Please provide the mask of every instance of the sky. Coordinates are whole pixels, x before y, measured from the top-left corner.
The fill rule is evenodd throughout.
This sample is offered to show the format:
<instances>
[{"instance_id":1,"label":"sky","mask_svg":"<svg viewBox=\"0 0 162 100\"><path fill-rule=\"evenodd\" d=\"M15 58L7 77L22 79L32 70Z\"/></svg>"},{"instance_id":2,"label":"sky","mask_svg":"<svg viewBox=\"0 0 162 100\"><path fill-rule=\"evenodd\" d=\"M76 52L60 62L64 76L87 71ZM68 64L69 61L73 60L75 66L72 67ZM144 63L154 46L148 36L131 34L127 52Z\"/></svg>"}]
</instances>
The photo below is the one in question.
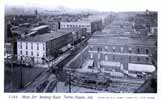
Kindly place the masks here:
<instances>
[{"instance_id":1,"label":"sky","mask_svg":"<svg viewBox=\"0 0 162 100\"><path fill-rule=\"evenodd\" d=\"M29 7L33 6L36 7L40 7L48 9L53 9L61 6L70 8L75 9L89 9L101 11L143 11L147 9L156 11L157 10L158 10L160 6L157 7L157 5L160 5L158 1L157 3L156 0L3 0L5 1L5 5L10 6L22 6Z\"/></svg>"}]
</instances>

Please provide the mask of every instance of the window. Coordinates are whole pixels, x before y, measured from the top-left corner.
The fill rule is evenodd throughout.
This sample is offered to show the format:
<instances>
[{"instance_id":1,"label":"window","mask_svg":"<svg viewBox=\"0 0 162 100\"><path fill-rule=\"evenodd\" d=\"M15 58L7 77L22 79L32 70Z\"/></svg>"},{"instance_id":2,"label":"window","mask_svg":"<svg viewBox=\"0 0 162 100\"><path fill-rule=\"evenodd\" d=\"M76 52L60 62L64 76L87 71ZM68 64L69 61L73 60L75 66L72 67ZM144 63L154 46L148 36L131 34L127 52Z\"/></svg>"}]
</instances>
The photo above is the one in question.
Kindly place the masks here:
<instances>
[{"instance_id":1,"label":"window","mask_svg":"<svg viewBox=\"0 0 162 100\"><path fill-rule=\"evenodd\" d=\"M140 57L137 57L137 61L140 61Z\"/></svg>"},{"instance_id":2,"label":"window","mask_svg":"<svg viewBox=\"0 0 162 100\"><path fill-rule=\"evenodd\" d=\"M149 58L147 56L146 59L147 63L149 60Z\"/></svg>"},{"instance_id":3,"label":"window","mask_svg":"<svg viewBox=\"0 0 162 100\"><path fill-rule=\"evenodd\" d=\"M44 58L46 54L44 53L46 52L43 52L43 56Z\"/></svg>"},{"instance_id":4,"label":"window","mask_svg":"<svg viewBox=\"0 0 162 100\"><path fill-rule=\"evenodd\" d=\"M22 49L22 41L20 44L20 48Z\"/></svg>"},{"instance_id":5,"label":"window","mask_svg":"<svg viewBox=\"0 0 162 100\"><path fill-rule=\"evenodd\" d=\"M140 53L140 49L138 47L137 52L138 53Z\"/></svg>"},{"instance_id":6,"label":"window","mask_svg":"<svg viewBox=\"0 0 162 100\"><path fill-rule=\"evenodd\" d=\"M146 50L146 54L149 54L149 50L147 48Z\"/></svg>"},{"instance_id":7,"label":"window","mask_svg":"<svg viewBox=\"0 0 162 100\"><path fill-rule=\"evenodd\" d=\"M37 52L37 56L39 56L39 52Z\"/></svg>"},{"instance_id":8,"label":"window","mask_svg":"<svg viewBox=\"0 0 162 100\"><path fill-rule=\"evenodd\" d=\"M31 51L31 56L33 56L33 51Z\"/></svg>"},{"instance_id":9,"label":"window","mask_svg":"<svg viewBox=\"0 0 162 100\"><path fill-rule=\"evenodd\" d=\"M105 46L105 51L108 51L108 46Z\"/></svg>"},{"instance_id":10,"label":"window","mask_svg":"<svg viewBox=\"0 0 162 100\"><path fill-rule=\"evenodd\" d=\"M112 47L113 52L115 52L115 47Z\"/></svg>"},{"instance_id":11,"label":"window","mask_svg":"<svg viewBox=\"0 0 162 100\"><path fill-rule=\"evenodd\" d=\"M33 49L33 43L31 43L31 49Z\"/></svg>"},{"instance_id":12,"label":"window","mask_svg":"<svg viewBox=\"0 0 162 100\"><path fill-rule=\"evenodd\" d=\"M115 60L115 56L113 54L113 60Z\"/></svg>"},{"instance_id":13,"label":"window","mask_svg":"<svg viewBox=\"0 0 162 100\"><path fill-rule=\"evenodd\" d=\"M129 48L128 51L130 53L132 53L132 48Z\"/></svg>"},{"instance_id":14,"label":"window","mask_svg":"<svg viewBox=\"0 0 162 100\"><path fill-rule=\"evenodd\" d=\"M26 43L26 49L28 49L28 43Z\"/></svg>"},{"instance_id":15,"label":"window","mask_svg":"<svg viewBox=\"0 0 162 100\"><path fill-rule=\"evenodd\" d=\"M39 43L37 43L37 50L39 50Z\"/></svg>"},{"instance_id":16,"label":"window","mask_svg":"<svg viewBox=\"0 0 162 100\"><path fill-rule=\"evenodd\" d=\"M98 47L97 50L98 48L98 52L103 50L101 49L103 48Z\"/></svg>"},{"instance_id":17,"label":"window","mask_svg":"<svg viewBox=\"0 0 162 100\"><path fill-rule=\"evenodd\" d=\"M122 53L124 48L123 47L120 48L121 50Z\"/></svg>"},{"instance_id":18,"label":"window","mask_svg":"<svg viewBox=\"0 0 162 100\"><path fill-rule=\"evenodd\" d=\"M26 51L26 55L28 56L28 51Z\"/></svg>"},{"instance_id":19,"label":"window","mask_svg":"<svg viewBox=\"0 0 162 100\"><path fill-rule=\"evenodd\" d=\"M107 62L108 58L108 55L105 55L105 59Z\"/></svg>"},{"instance_id":20,"label":"window","mask_svg":"<svg viewBox=\"0 0 162 100\"><path fill-rule=\"evenodd\" d=\"M91 52L90 54L90 58L92 59L93 58L93 54Z\"/></svg>"},{"instance_id":21,"label":"window","mask_svg":"<svg viewBox=\"0 0 162 100\"><path fill-rule=\"evenodd\" d=\"M99 53L100 49L98 46L98 51Z\"/></svg>"},{"instance_id":22,"label":"window","mask_svg":"<svg viewBox=\"0 0 162 100\"><path fill-rule=\"evenodd\" d=\"M22 55L22 50L20 50L20 55Z\"/></svg>"},{"instance_id":23,"label":"window","mask_svg":"<svg viewBox=\"0 0 162 100\"><path fill-rule=\"evenodd\" d=\"M131 56L129 56L129 62L131 62Z\"/></svg>"},{"instance_id":24,"label":"window","mask_svg":"<svg viewBox=\"0 0 162 100\"><path fill-rule=\"evenodd\" d=\"M45 44L43 44L43 50L45 50Z\"/></svg>"},{"instance_id":25,"label":"window","mask_svg":"<svg viewBox=\"0 0 162 100\"><path fill-rule=\"evenodd\" d=\"M102 58L101 57L100 53L98 53L98 59Z\"/></svg>"},{"instance_id":26,"label":"window","mask_svg":"<svg viewBox=\"0 0 162 100\"><path fill-rule=\"evenodd\" d=\"M90 50L92 50L92 46L90 46Z\"/></svg>"}]
</instances>

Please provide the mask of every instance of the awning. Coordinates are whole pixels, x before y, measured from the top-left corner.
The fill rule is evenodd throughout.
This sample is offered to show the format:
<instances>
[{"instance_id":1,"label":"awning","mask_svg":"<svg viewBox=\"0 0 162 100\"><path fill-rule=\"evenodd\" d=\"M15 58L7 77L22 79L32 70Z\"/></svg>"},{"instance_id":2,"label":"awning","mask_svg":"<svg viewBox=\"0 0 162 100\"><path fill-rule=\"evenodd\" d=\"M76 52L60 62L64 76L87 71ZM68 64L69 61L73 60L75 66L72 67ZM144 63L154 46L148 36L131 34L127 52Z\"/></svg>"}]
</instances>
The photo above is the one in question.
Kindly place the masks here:
<instances>
[{"instance_id":1,"label":"awning","mask_svg":"<svg viewBox=\"0 0 162 100\"><path fill-rule=\"evenodd\" d=\"M151 65L143 64L138 64L128 63L128 70L131 71L144 72L151 72L155 71L155 66Z\"/></svg>"},{"instance_id":2,"label":"awning","mask_svg":"<svg viewBox=\"0 0 162 100\"><path fill-rule=\"evenodd\" d=\"M86 68L87 70L88 66L93 66L93 64L94 60L86 60L83 64L83 68Z\"/></svg>"},{"instance_id":3,"label":"awning","mask_svg":"<svg viewBox=\"0 0 162 100\"><path fill-rule=\"evenodd\" d=\"M88 60L87 62L87 66L93 66L93 64L94 60Z\"/></svg>"},{"instance_id":4,"label":"awning","mask_svg":"<svg viewBox=\"0 0 162 100\"><path fill-rule=\"evenodd\" d=\"M69 48L66 46L63 47L58 50L62 50L60 51L64 52Z\"/></svg>"},{"instance_id":5,"label":"awning","mask_svg":"<svg viewBox=\"0 0 162 100\"><path fill-rule=\"evenodd\" d=\"M124 74L120 72L111 72L110 75L113 76L120 77L124 77Z\"/></svg>"},{"instance_id":6,"label":"awning","mask_svg":"<svg viewBox=\"0 0 162 100\"><path fill-rule=\"evenodd\" d=\"M120 67L121 66L120 62L116 62L108 61L101 61L100 64L104 66L109 66L113 67L111 66L116 67Z\"/></svg>"}]
</instances>

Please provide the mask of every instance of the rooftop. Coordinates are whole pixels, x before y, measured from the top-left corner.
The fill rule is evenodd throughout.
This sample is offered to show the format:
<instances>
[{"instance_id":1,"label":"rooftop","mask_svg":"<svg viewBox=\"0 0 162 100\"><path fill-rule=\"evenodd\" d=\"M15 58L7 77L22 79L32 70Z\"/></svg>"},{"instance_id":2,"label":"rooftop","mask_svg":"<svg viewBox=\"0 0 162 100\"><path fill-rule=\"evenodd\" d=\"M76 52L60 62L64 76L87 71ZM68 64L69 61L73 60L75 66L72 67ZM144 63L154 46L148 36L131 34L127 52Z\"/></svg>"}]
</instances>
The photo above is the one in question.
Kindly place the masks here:
<instances>
[{"instance_id":1,"label":"rooftop","mask_svg":"<svg viewBox=\"0 0 162 100\"><path fill-rule=\"evenodd\" d=\"M37 42L46 42L60 37L69 33L70 32L54 32L52 33L47 33L42 35L38 35L34 37L30 37L23 39L19 39L19 41L24 41Z\"/></svg>"},{"instance_id":2,"label":"rooftop","mask_svg":"<svg viewBox=\"0 0 162 100\"><path fill-rule=\"evenodd\" d=\"M70 24L81 23L79 24L84 23L90 23L96 21L100 21L102 19L100 18L93 17L91 18L84 18L80 20L76 21L67 22L65 21L61 23L72 23Z\"/></svg>"},{"instance_id":3,"label":"rooftop","mask_svg":"<svg viewBox=\"0 0 162 100\"><path fill-rule=\"evenodd\" d=\"M134 45L138 45L151 46L155 46L156 41L155 39L141 38L132 38L125 36L107 35L109 34L103 33L99 34L94 34L88 41L89 44L99 44L114 45L130 45L130 46Z\"/></svg>"},{"instance_id":4,"label":"rooftop","mask_svg":"<svg viewBox=\"0 0 162 100\"><path fill-rule=\"evenodd\" d=\"M74 27L76 28L62 28L56 31L61 32L71 32L76 31L74 32L79 31L83 29L87 29L85 28L80 28Z\"/></svg>"},{"instance_id":5,"label":"rooftop","mask_svg":"<svg viewBox=\"0 0 162 100\"><path fill-rule=\"evenodd\" d=\"M32 31L36 31L40 29L42 29L48 27L48 25L40 25L42 26L35 27L30 30Z\"/></svg>"},{"instance_id":6,"label":"rooftop","mask_svg":"<svg viewBox=\"0 0 162 100\"><path fill-rule=\"evenodd\" d=\"M102 20L102 18L96 17L91 17L87 18L84 18L80 21L83 22L81 21L85 22L83 21L90 22Z\"/></svg>"}]
</instances>

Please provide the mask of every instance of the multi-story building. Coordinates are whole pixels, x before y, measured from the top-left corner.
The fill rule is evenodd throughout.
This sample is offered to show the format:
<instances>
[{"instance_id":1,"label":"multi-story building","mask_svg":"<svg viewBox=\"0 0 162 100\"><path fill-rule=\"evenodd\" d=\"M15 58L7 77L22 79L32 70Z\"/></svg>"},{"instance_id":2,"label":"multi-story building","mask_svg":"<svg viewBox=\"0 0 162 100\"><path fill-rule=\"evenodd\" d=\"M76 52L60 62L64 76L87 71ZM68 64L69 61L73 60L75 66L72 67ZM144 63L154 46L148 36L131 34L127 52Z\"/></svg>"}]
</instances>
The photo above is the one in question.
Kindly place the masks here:
<instances>
[{"instance_id":1,"label":"multi-story building","mask_svg":"<svg viewBox=\"0 0 162 100\"><path fill-rule=\"evenodd\" d=\"M23 39L21 39L17 40L17 59L20 61L39 63L43 63L43 62L42 58L45 57L51 57L56 58L57 56L57 50L62 47L67 45L72 42L72 36L71 32L54 32L52 33L40 35L38 35L34 37L30 37Z\"/></svg>"},{"instance_id":2,"label":"multi-story building","mask_svg":"<svg viewBox=\"0 0 162 100\"><path fill-rule=\"evenodd\" d=\"M42 58L44 57L46 58L51 57L55 58L60 55L59 54L59 53L63 53L65 51L70 47L68 46L74 45L79 42L86 37L86 28L66 28L55 31L57 32L47 33L49 34L38 35L34 37L30 37L23 39L18 40L17 43L17 50L18 60L24 60L36 63L43 63L43 62Z\"/></svg>"},{"instance_id":3,"label":"multi-story building","mask_svg":"<svg viewBox=\"0 0 162 100\"><path fill-rule=\"evenodd\" d=\"M61 22L60 24L60 28L86 28L87 29L87 33L92 33L96 31L98 31L102 29L102 20L98 19L83 19L83 20L72 22Z\"/></svg>"},{"instance_id":4,"label":"multi-story building","mask_svg":"<svg viewBox=\"0 0 162 100\"><path fill-rule=\"evenodd\" d=\"M149 39L143 38L145 39L140 38L140 39L135 38L123 37L106 37L106 35L101 34L101 35L97 37L98 36L93 37L88 41L89 45L89 58L94 60L97 61L103 61L103 64L106 64L106 61L109 66L109 61L112 62L116 63L120 63L123 67L122 69L124 70L133 71L140 71L141 69L141 72L145 70L146 72L148 71L149 73L149 68L147 69L147 67L154 68L153 66L151 67L149 66L152 65L151 59L152 53L156 51L157 47L156 49L155 42L157 42L153 39Z\"/></svg>"},{"instance_id":5,"label":"multi-story building","mask_svg":"<svg viewBox=\"0 0 162 100\"><path fill-rule=\"evenodd\" d=\"M152 63L151 55L155 52L157 48L155 44L157 42L153 39L141 38L140 39L136 38L124 37L119 37L115 36L115 37L107 35L107 33L100 33L102 32L98 33L100 34L94 33L90 40L88 42L88 47L83 50L83 52L74 59L73 58L74 61L69 62L65 68L68 69L67 66L69 66L69 67L73 65L72 69L74 69L80 72L97 73L101 72L108 76L123 77L126 75L133 77L138 77L138 74L147 73L151 73L155 71L155 67Z\"/></svg>"},{"instance_id":6,"label":"multi-story building","mask_svg":"<svg viewBox=\"0 0 162 100\"><path fill-rule=\"evenodd\" d=\"M105 26L110 24L112 20L112 14L102 13L104 14L95 14L88 17L88 19L95 19L93 18L97 19L101 19L102 23L102 28L106 27Z\"/></svg>"},{"instance_id":7,"label":"multi-story building","mask_svg":"<svg viewBox=\"0 0 162 100\"><path fill-rule=\"evenodd\" d=\"M73 41L76 42L81 40L82 39L87 37L87 29L85 28L63 28L59 30L56 31L59 32L72 32L73 36Z\"/></svg>"}]
</instances>

